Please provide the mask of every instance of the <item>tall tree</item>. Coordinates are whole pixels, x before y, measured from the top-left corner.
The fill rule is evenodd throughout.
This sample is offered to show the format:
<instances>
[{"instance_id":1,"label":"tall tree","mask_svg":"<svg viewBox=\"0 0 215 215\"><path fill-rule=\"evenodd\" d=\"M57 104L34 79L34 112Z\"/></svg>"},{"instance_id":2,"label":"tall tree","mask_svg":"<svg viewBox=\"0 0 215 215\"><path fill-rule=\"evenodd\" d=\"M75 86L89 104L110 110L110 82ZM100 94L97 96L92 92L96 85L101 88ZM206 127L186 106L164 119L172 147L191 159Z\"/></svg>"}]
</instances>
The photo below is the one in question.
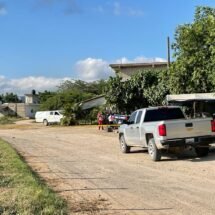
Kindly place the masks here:
<instances>
[{"instance_id":1,"label":"tall tree","mask_svg":"<svg viewBox=\"0 0 215 215\"><path fill-rule=\"evenodd\" d=\"M174 51L175 62L172 65L170 72L170 87L172 93L199 93L210 92L214 91L215 81L215 9L208 7L197 7L195 12L194 21L189 24L180 25L177 29L175 35L175 41L172 46Z\"/></svg>"},{"instance_id":2,"label":"tall tree","mask_svg":"<svg viewBox=\"0 0 215 215\"><path fill-rule=\"evenodd\" d=\"M40 92L38 93L39 97L39 99L40 103L44 103L45 102L52 97L54 97L56 94L56 92L53 92L45 90L44 92Z\"/></svg>"},{"instance_id":3,"label":"tall tree","mask_svg":"<svg viewBox=\"0 0 215 215\"><path fill-rule=\"evenodd\" d=\"M16 103L20 102L19 98L18 98L17 94L11 93L5 93L7 94L2 94L1 96L2 102L7 103Z\"/></svg>"},{"instance_id":4,"label":"tall tree","mask_svg":"<svg viewBox=\"0 0 215 215\"><path fill-rule=\"evenodd\" d=\"M87 82L80 80L68 80L60 84L59 88L58 86L60 92L63 92L69 90L77 90L81 92L91 93L95 95L99 95L103 93L105 88L106 82L105 80L100 80L92 82Z\"/></svg>"},{"instance_id":5,"label":"tall tree","mask_svg":"<svg viewBox=\"0 0 215 215\"><path fill-rule=\"evenodd\" d=\"M108 103L116 106L119 111L124 111L128 113L136 109L146 107L149 105L151 106L162 105L166 95L169 91L165 81L167 76L167 70L160 71L162 70L146 70L148 71L143 70L134 75L128 80L123 82L121 78L117 76L118 77L111 77L108 82L105 95Z\"/></svg>"},{"instance_id":6,"label":"tall tree","mask_svg":"<svg viewBox=\"0 0 215 215\"><path fill-rule=\"evenodd\" d=\"M106 85L106 81L102 80L91 82L87 82L80 80L67 80L59 85L58 87L58 91L56 92L45 91L39 93L39 96L41 104L40 106L41 110L49 110L64 109L64 107L67 107L67 109L71 108L72 110L74 105L86 99L88 99L94 97L103 93L105 85Z\"/></svg>"}]
</instances>

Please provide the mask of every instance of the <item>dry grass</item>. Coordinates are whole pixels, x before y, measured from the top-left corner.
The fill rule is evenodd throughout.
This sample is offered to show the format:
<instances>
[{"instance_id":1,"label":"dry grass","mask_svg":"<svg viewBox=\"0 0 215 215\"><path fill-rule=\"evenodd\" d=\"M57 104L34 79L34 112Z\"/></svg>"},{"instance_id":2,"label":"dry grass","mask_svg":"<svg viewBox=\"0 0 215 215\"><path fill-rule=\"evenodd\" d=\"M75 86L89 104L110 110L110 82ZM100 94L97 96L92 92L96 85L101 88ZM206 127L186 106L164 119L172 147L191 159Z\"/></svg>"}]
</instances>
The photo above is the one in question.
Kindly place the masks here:
<instances>
[{"instance_id":1,"label":"dry grass","mask_svg":"<svg viewBox=\"0 0 215 215\"><path fill-rule=\"evenodd\" d=\"M97 198L99 199L87 200L87 199L80 201L73 202L71 205L73 205L70 208L71 212L75 214L101 214L101 211L104 215L107 210L109 204L108 203L106 199L102 198Z\"/></svg>"}]
</instances>

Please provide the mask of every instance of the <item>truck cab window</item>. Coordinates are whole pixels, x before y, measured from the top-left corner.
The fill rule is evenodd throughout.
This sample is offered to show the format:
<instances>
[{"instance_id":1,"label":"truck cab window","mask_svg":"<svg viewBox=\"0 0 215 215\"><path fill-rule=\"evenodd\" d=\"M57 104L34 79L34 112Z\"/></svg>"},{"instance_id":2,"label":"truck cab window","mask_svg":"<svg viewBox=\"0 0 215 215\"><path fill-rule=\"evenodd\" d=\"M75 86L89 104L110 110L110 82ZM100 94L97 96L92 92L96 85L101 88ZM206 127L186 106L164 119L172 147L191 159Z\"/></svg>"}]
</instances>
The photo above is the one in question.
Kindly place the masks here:
<instances>
[{"instance_id":1,"label":"truck cab window","mask_svg":"<svg viewBox=\"0 0 215 215\"><path fill-rule=\"evenodd\" d=\"M135 113L132 113L128 121L130 125L131 124L134 124L135 122L135 120L137 112L133 112Z\"/></svg>"},{"instance_id":2,"label":"truck cab window","mask_svg":"<svg viewBox=\"0 0 215 215\"><path fill-rule=\"evenodd\" d=\"M142 116L142 111L139 111L137 116L136 123L137 124L139 124Z\"/></svg>"},{"instance_id":3,"label":"truck cab window","mask_svg":"<svg viewBox=\"0 0 215 215\"><path fill-rule=\"evenodd\" d=\"M185 119L185 117L183 113L180 108L158 108L160 109L147 110L145 116L144 122L153 122L157 121L168 120Z\"/></svg>"},{"instance_id":4,"label":"truck cab window","mask_svg":"<svg viewBox=\"0 0 215 215\"><path fill-rule=\"evenodd\" d=\"M55 115L59 115L59 113L57 112L55 112Z\"/></svg>"}]
</instances>

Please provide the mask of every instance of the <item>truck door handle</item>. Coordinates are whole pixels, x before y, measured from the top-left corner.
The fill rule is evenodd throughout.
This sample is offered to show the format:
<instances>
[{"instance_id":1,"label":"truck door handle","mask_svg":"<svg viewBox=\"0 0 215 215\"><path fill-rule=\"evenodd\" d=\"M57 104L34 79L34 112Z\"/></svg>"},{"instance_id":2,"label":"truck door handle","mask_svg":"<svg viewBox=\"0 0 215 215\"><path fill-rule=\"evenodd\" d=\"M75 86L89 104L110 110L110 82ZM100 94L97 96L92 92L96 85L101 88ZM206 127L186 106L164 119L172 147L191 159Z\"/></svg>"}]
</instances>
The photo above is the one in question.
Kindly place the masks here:
<instances>
[{"instance_id":1,"label":"truck door handle","mask_svg":"<svg viewBox=\"0 0 215 215\"><path fill-rule=\"evenodd\" d=\"M193 127L193 123L185 123L185 127Z\"/></svg>"},{"instance_id":2,"label":"truck door handle","mask_svg":"<svg viewBox=\"0 0 215 215\"><path fill-rule=\"evenodd\" d=\"M138 127L135 128L139 129L139 125Z\"/></svg>"}]
</instances>

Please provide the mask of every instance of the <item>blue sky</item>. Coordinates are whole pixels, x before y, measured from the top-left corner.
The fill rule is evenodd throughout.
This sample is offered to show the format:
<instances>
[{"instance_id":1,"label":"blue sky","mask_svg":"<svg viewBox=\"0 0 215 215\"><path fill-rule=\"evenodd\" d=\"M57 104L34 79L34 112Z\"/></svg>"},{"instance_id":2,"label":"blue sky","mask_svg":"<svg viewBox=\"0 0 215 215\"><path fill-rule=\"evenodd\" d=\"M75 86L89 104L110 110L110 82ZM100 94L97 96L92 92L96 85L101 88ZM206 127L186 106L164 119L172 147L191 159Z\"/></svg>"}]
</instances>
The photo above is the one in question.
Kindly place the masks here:
<instances>
[{"instance_id":1,"label":"blue sky","mask_svg":"<svg viewBox=\"0 0 215 215\"><path fill-rule=\"evenodd\" d=\"M192 22L195 7L199 5L215 6L215 0L120 0L8 0L0 0L0 92L12 91L22 93L26 92L33 88L37 90L51 89L60 83L61 81L69 78L90 81L102 78L106 78L113 73L108 67L108 63L123 62L137 62L162 61L166 59L166 39L168 35L173 40L176 27L180 24Z\"/></svg>"}]
</instances>

